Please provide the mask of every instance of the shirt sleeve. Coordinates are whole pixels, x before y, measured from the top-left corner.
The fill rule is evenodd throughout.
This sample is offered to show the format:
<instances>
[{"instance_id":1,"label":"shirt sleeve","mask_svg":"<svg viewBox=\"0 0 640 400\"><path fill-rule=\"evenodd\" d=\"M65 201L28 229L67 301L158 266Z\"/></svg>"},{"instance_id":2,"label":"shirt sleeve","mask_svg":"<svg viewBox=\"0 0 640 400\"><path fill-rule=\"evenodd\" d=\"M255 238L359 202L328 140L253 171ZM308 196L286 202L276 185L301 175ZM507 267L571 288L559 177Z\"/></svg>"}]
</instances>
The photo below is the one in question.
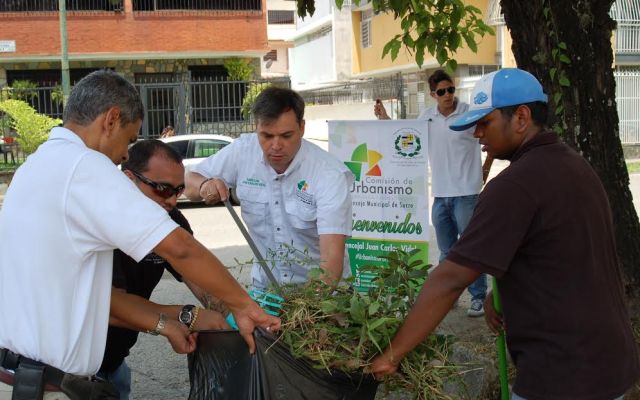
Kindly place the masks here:
<instances>
[{"instance_id":1,"label":"shirt sleeve","mask_svg":"<svg viewBox=\"0 0 640 400\"><path fill-rule=\"evenodd\" d=\"M497 177L490 181L481 194L469 224L460 238L449 252L447 259L458 264L495 276L500 277L507 272L515 254L525 240L527 233L536 214L538 207L536 200L521 183Z\"/></svg>"},{"instance_id":2,"label":"shirt sleeve","mask_svg":"<svg viewBox=\"0 0 640 400\"><path fill-rule=\"evenodd\" d=\"M235 187L237 179L238 171L237 163L239 159L247 157L247 153L240 158L241 148L248 147L243 145L244 140L238 139L224 147L215 154L208 157L193 167L192 171L198 173L206 178L210 178L214 177L222 179L228 187Z\"/></svg>"},{"instance_id":3,"label":"shirt sleeve","mask_svg":"<svg viewBox=\"0 0 640 400\"><path fill-rule=\"evenodd\" d=\"M350 172L344 171L335 171L323 175L323 184L317 195L317 226L319 235L326 234L341 234L350 236L352 228L352 211L351 186L353 183L353 176Z\"/></svg>"},{"instance_id":4,"label":"shirt sleeve","mask_svg":"<svg viewBox=\"0 0 640 400\"><path fill-rule=\"evenodd\" d=\"M73 244L79 253L83 254L88 252L112 250L118 248L138 262L151 251L178 226L160 206L148 198L109 160L101 154L87 153L78 163L66 187L65 208L69 232L74 237Z\"/></svg>"}]
</instances>

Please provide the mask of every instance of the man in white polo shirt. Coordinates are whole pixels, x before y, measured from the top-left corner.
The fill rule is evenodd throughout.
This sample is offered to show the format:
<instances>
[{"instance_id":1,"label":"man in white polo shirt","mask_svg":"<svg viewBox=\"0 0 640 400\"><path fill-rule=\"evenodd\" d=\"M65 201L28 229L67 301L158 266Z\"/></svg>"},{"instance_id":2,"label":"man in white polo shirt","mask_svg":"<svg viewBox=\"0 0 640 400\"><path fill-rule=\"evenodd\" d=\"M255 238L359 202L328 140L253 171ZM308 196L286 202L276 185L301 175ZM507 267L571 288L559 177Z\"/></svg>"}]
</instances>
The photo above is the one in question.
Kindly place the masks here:
<instances>
[{"instance_id":1,"label":"man in white polo shirt","mask_svg":"<svg viewBox=\"0 0 640 400\"><path fill-rule=\"evenodd\" d=\"M257 133L244 135L195 167L187 176L185 193L191 200L203 200L210 204L229 198L228 187L234 187L241 203L242 216L258 248L271 265L275 278L281 283L302 283L307 281L309 269L319 266L324 270L323 279L333 285L350 272L345 257L345 240L351 234L352 212L350 192L354 177L343 163L325 151L303 139L304 129L304 102L300 95L289 89L269 87L259 95L252 109L257 125ZM267 277L256 263L252 272L253 287L261 289L269 285Z\"/></svg>"},{"instance_id":2,"label":"man in white polo shirt","mask_svg":"<svg viewBox=\"0 0 640 400\"><path fill-rule=\"evenodd\" d=\"M212 254L172 220L164 209L143 194L115 165L127 159L127 145L136 141L143 117L143 106L135 87L113 71L101 70L88 75L74 87L64 111L64 127L54 128L49 138L17 171L6 195L0 217L0 365L15 372L14 399L41 399L44 383L54 383L72 398L91 398L97 392L90 386L79 390L76 384L67 385L69 376L89 376L98 372L104 352L110 308L113 249L118 248L138 261L152 251L169 261L182 276L221 298L231 310L252 352L255 347L251 333L256 325L277 330L280 321L265 314ZM162 316L147 315L132 327L157 332L165 328ZM115 297L110 311L114 317L126 320L128 305ZM108 394L101 398L113 398L111 389L100 383ZM185 347L196 345L185 341Z\"/></svg>"},{"instance_id":3,"label":"man in white polo shirt","mask_svg":"<svg viewBox=\"0 0 640 400\"><path fill-rule=\"evenodd\" d=\"M473 129L457 132L449 129L448 124L468 109L468 104L461 102L454 96L455 86L450 75L442 70L436 70L428 79L431 97L436 101L436 105L425 110L418 116L418 120L426 121L428 125L428 148L432 182L432 192L434 199L431 218L434 226L440 255L439 262L443 261L470 221L482 184L483 174L481 170L481 150L478 140L473 137ZM471 303L467 313L472 318L484 315L483 305L487 291L486 275L482 274L468 288L471 298ZM374 105L374 114L380 119L390 119L381 103Z\"/></svg>"}]
</instances>

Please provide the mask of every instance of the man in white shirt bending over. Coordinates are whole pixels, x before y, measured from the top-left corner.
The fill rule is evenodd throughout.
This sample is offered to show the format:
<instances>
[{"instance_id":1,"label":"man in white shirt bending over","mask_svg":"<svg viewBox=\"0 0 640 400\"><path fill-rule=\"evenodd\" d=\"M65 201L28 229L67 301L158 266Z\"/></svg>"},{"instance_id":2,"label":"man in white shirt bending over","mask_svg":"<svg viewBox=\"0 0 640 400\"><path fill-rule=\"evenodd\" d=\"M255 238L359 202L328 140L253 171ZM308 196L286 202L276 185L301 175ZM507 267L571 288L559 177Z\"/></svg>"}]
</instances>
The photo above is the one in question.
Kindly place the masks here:
<instances>
[{"instance_id":1,"label":"man in white shirt bending over","mask_svg":"<svg viewBox=\"0 0 640 400\"><path fill-rule=\"evenodd\" d=\"M350 273L345 256L345 240L351 233L352 220L351 191L354 176L338 159L304 139L304 102L300 95L289 89L269 87L258 96L251 111L257 122L257 133L244 135L197 165L186 177L186 195L193 201L203 200L209 205L229 198L228 187L234 187L241 204L241 213L251 235L262 255L268 262L278 283L302 283L307 281L309 269L320 266L324 271L321 279L333 285ZM253 286L260 290L270 285L260 265L254 264L252 274Z\"/></svg>"},{"instance_id":2,"label":"man in white shirt bending over","mask_svg":"<svg viewBox=\"0 0 640 400\"><path fill-rule=\"evenodd\" d=\"M137 330L159 332L167 329L163 315L148 313L142 318L131 318L134 305L112 290L113 250L118 248L138 262L152 251L167 260L182 276L223 300L231 310L251 352L255 349L252 333L255 326L278 329L279 320L266 314L248 295L213 254L173 221L165 210L145 195L115 166L128 158L128 145L135 142L143 120L143 106L135 86L110 70L100 70L90 74L75 85L64 110L64 126L53 129L48 140L18 169L6 194L0 218L0 367L15 371L14 399L41 399L45 383L60 387L72 399L117 398L117 391L107 383L85 378L98 372L103 357L110 314ZM184 329L184 340L178 352L190 352L195 348L195 339Z\"/></svg>"}]
</instances>

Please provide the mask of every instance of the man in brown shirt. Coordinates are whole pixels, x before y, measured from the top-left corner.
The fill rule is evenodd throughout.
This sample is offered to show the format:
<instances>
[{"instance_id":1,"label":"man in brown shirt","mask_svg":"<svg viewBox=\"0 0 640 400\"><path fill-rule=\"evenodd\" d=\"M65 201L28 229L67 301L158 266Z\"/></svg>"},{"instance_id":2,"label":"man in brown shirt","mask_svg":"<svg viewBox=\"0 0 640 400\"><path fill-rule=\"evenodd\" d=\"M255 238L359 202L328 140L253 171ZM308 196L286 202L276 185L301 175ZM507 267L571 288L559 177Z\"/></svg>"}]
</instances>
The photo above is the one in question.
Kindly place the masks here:
<instances>
[{"instance_id":1,"label":"man in brown shirt","mask_svg":"<svg viewBox=\"0 0 640 400\"><path fill-rule=\"evenodd\" d=\"M504 304L502 320L493 309L491 295L485 303L488 321L495 330L504 321L510 353L517 370L512 399L543 400L565 399L610 400L621 397L640 375L639 359L623 297L621 275L616 251L609 202L599 178L583 158L544 129L547 109L547 98L535 76L518 69L503 69L486 76L477 84L472 95L473 106L449 127L458 131L476 125L475 135L489 155L511 161L511 165L491 181L482 192L469 225L446 259L435 269L425 284L415 305L388 348L373 361L372 372L379 378L396 370L401 359L435 329L464 288L484 272L497 277Z\"/></svg>"}]
</instances>

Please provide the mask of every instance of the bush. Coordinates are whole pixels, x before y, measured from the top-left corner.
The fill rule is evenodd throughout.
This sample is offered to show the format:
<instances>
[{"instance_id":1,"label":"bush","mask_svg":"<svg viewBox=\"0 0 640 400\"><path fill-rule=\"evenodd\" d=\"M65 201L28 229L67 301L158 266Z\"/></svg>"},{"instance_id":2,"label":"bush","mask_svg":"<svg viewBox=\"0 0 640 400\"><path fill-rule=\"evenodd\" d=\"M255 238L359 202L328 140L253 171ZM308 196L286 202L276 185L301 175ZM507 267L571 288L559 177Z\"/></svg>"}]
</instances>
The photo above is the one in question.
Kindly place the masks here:
<instances>
[{"instance_id":1,"label":"bush","mask_svg":"<svg viewBox=\"0 0 640 400\"><path fill-rule=\"evenodd\" d=\"M24 100L30 100L38 97L38 85L34 82L27 80L17 80L12 83L11 88L9 92L11 99Z\"/></svg>"},{"instance_id":2,"label":"bush","mask_svg":"<svg viewBox=\"0 0 640 400\"><path fill-rule=\"evenodd\" d=\"M231 81L245 81L253 79L254 69L246 60L235 58L231 58L224 61L223 65L227 71L228 75L228 79Z\"/></svg>"},{"instance_id":3,"label":"bush","mask_svg":"<svg viewBox=\"0 0 640 400\"><path fill-rule=\"evenodd\" d=\"M10 116L11 120L11 127L16 131L17 135L16 139L20 145L24 153L30 154L36 151L40 144L47 140L49 132L52 128L60 124L62 120L49 117L38 113L29 105L25 102L20 100L8 100L4 101L0 101L0 110Z\"/></svg>"},{"instance_id":4,"label":"bush","mask_svg":"<svg viewBox=\"0 0 640 400\"><path fill-rule=\"evenodd\" d=\"M251 83L242 103L241 112L242 116L245 120L249 120L252 107L258 95L265 89L273 85L270 83Z\"/></svg>"}]
</instances>

